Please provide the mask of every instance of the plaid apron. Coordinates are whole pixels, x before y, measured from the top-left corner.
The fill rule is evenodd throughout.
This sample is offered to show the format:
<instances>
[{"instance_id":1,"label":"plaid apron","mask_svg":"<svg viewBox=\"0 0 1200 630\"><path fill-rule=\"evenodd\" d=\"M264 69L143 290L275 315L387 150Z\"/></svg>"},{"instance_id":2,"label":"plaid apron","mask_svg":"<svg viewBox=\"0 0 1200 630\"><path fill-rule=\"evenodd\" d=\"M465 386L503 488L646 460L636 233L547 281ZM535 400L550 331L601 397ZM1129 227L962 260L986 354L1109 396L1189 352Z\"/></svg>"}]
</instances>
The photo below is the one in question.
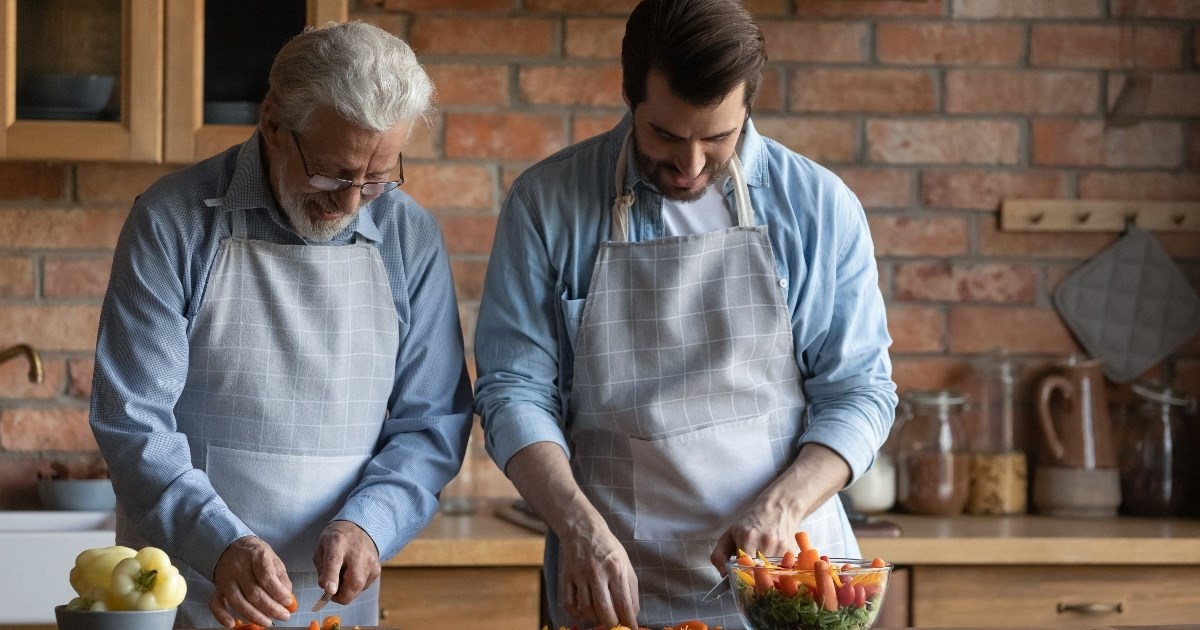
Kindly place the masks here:
<instances>
[{"instance_id":1,"label":"plaid apron","mask_svg":"<svg viewBox=\"0 0 1200 630\"><path fill-rule=\"evenodd\" d=\"M618 163L612 241L601 244L577 333L574 378L567 434L573 450L572 467L577 481L626 549L639 579L640 625L656 628L694 618L731 629L742 626L731 596L703 604L700 599L721 578L709 559L717 539L797 456L805 406L788 313L765 228L756 226L737 155L730 164L739 221L736 226L716 232L626 243L631 192L622 190L630 139L626 138ZM816 546L833 557L857 556L857 547L837 495L793 527L809 532ZM557 600L557 547L552 548L547 573L551 615L556 626L582 625L583 620L571 619Z\"/></svg>"}]
</instances>

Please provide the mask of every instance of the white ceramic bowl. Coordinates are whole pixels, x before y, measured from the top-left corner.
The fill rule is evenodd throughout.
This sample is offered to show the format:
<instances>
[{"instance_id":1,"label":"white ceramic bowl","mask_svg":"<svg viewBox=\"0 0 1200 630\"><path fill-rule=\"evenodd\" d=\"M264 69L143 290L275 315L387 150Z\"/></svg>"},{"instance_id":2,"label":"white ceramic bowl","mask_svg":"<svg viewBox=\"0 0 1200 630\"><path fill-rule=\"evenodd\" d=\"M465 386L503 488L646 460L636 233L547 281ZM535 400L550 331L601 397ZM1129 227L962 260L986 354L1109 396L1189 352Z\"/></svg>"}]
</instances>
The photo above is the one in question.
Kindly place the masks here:
<instances>
[{"instance_id":1,"label":"white ceramic bowl","mask_svg":"<svg viewBox=\"0 0 1200 630\"><path fill-rule=\"evenodd\" d=\"M176 616L177 608L149 611L76 611L68 610L64 604L54 607L58 630L171 630Z\"/></svg>"},{"instance_id":2,"label":"white ceramic bowl","mask_svg":"<svg viewBox=\"0 0 1200 630\"><path fill-rule=\"evenodd\" d=\"M39 480L38 485L39 497L44 508L54 510L110 511L115 509L116 501L111 479L99 479L75 480L46 479Z\"/></svg>"}]
</instances>

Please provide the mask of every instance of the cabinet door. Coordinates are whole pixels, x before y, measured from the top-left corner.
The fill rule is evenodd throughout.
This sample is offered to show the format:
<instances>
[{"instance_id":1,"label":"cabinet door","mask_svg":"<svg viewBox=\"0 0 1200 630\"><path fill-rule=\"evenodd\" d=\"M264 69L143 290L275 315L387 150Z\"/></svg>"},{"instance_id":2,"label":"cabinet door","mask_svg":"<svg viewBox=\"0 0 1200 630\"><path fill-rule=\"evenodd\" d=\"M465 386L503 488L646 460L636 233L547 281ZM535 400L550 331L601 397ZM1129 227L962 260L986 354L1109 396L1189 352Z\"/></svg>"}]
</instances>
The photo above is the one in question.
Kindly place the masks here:
<instances>
[{"instance_id":1,"label":"cabinet door","mask_svg":"<svg viewBox=\"0 0 1200 630\"><path fill-rule=\"evenodd\" d=\"M380 590L380 624L386 627L415 628L452 628L456 630L529 630L539 627L540 567L518 566L512 567L386 568L382 571Z\"/></svg>"},{"instance_id":2,"label":"cabinet door","mask_svg":"<svg viewBox=\"0 0 1200 630\"><path fill-rule=\"evenodd\" d=\"M71 0L0 0L0 84L4 90L0 103L0 158L12 160L66 160L161 161L162 152L162 24L165 0L113 0L78 2ZM106 79L111 90L108 100L101 96L97 107L75 99L96 84L97 79Z\"/></svg>"},{"instance_id":3,"label":"cabinet door","mask_svg":"<svg viewBox=\"0 0 1200 630\"><path fill-rule=\"evenodd\" d=\"M171 0L166 15L166 62L171 71L166 78L165 162L188 163L208 157L245 140L253 130L255 112L261 95L256 87L265 90L265 71L282 41L279 31L267 32L286 22L283 15L278 19L265 19L259 14L265 11L282 11L290 3L232 3L228 0ZM232 47L246 47L247 52L229 51L235 61L206 69L205 58L214 59L214 54L226 51L206 50L206 41L213 42L219 33L206 32L206 18L210 25L223 23L232 28L262 29L261 33L247 37L231 33L227 43ZM309 25L346 20L348 16L347 0L295 0L295 5L303 9L302 23ZM257 14L242 20L228 11L206 12L219 4L238 4L244 12ZM244 81L261 84L239 91L235 84ZM221 72L228 80L213 81L215 72ZM206 81L209 93L225 90L226 94L206 93Z\"/></svg>"},{"instance_id":4,"label":"cabinet door","mask_svg":"<svg viewBox=\"0 0 1200 630\"><path fill-rule=\"evenodd\" d=\"M1056 627L1067 626L1153 625L1195 623L1200 616L1200 567L1158 566L969 566L964 567L914 567L912 581L912 623L914 627L961 626L987 627L1012 626Z\"/></svg>"}]
</instances>

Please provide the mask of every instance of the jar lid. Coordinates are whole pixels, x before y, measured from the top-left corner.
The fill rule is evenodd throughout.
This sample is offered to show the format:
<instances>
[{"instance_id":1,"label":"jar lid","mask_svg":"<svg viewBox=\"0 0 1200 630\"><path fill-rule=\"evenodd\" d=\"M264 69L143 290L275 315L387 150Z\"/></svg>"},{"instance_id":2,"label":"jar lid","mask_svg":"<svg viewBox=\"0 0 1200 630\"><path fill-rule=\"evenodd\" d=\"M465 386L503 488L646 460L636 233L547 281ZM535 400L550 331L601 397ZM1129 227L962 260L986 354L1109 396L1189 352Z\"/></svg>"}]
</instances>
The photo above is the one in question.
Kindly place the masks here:
<instances>
[{"instance_id":1,"label":"jar lid","mask_svg":"<svg viewBox=\"0 0 1200 630\"><path fill-rule=\"evenodd\" d=\"M906 398L915 404L936 405L958 405L965 404L967 400L965 394L954 390L912 390L906 394Z\"/></svg>"},{"instance_id":2,"label":"jar lid","mask_svg":"<svg viewBox=\"0 0 1200 630\"><path fill-rule=\"evenodd\" d=\"M1132 385L1133 391L1143 398L1164 404L1174 406L1185 407L1189 406L1190 401L1186 395L1181 392L1174 391L1168 386L1163 386L1146 383L1136 383Z\"/></svg>"}]
</instances>

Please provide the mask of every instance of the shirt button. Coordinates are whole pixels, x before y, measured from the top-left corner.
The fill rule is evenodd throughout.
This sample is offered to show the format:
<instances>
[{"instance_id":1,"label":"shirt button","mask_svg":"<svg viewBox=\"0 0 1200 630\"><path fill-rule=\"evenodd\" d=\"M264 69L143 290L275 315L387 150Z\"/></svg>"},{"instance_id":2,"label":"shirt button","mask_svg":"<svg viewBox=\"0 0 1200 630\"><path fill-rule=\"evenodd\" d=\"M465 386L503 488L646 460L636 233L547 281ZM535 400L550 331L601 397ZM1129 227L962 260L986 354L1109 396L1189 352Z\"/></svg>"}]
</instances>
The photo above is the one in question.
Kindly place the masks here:
<instances>
[{"instance_id":1,"label":"shirt button","mask_svg":"<svg viewBox=\"0 0 1200 630\"><path fill-rule=\"evenodd\" d=\"M779 279L778 283L781 288L787 288L789 284L787 279L786 278L783 278Z\"/></svg>"}]
</instances>

